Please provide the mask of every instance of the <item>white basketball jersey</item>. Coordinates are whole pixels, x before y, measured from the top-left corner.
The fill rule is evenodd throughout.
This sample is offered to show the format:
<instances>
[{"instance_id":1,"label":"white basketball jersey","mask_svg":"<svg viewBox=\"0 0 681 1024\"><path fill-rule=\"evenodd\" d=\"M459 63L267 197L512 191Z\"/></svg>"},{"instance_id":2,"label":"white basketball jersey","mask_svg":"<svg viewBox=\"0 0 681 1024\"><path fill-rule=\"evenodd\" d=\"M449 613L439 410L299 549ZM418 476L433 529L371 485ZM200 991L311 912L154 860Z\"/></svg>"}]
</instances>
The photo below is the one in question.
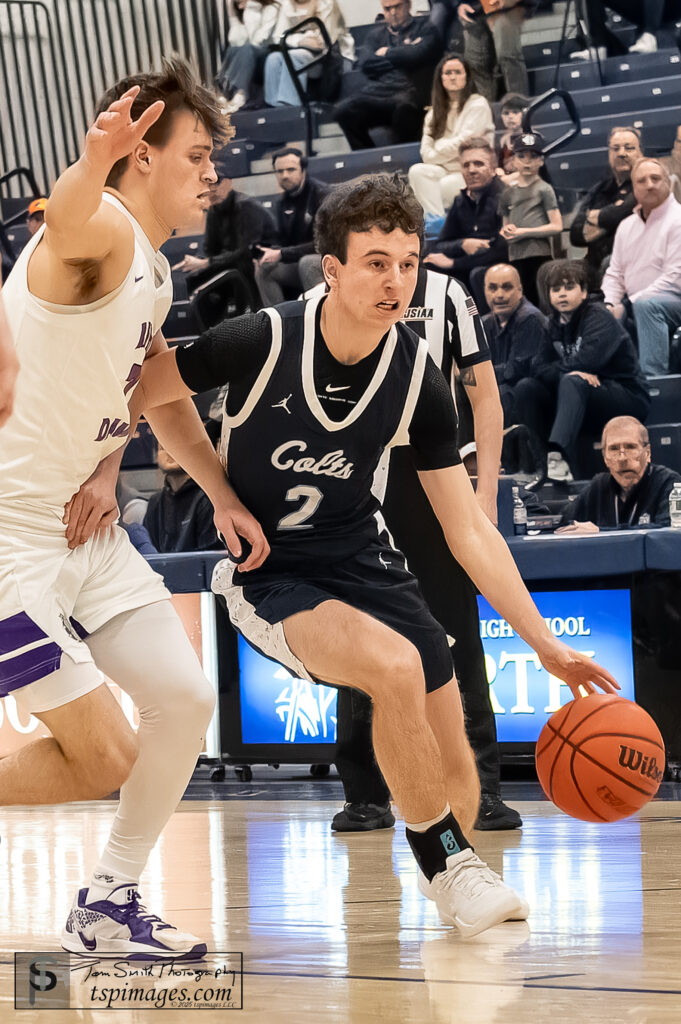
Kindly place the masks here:
<instances>
[{"instance_id":1,"label":"white basketball jersey","mask_svg":"<svg viewBox=\"0 0 681 1024\"><path fill-rule=\"evenodd\" d=\"M0 432L0 519L6 523L42 524L63 516L63 507L102 459L126 442L129 426L128 402L140 376L142 363L155 332L161 327L172 302L172 281L167 259L155 251L141 227L117 198L105 192L102 198L124 214L133 227L135 238L133 260L126 278L115 291L88 305L57 305L37 299L28 289L27 270L31 255L41 240L44 227L29 241L8 278L2 293L20 364L14 412Z\"/></svg>"}]
</instances>

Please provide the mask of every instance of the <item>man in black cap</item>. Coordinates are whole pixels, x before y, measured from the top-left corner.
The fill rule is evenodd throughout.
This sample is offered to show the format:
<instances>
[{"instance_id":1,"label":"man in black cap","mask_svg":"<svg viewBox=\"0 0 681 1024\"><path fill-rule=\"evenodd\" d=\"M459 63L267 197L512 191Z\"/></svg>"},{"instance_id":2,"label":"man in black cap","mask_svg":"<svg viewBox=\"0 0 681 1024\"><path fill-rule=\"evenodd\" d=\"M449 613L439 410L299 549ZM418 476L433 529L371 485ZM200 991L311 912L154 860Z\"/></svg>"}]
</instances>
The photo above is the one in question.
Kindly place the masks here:
<instances>
[{"instance_id":1,"label":"man in black cap","mask_svg":"<svg viewBox=\"0 0 681 1024\"><path fill-rule=\"evenodd\" d=\"M517 182L506 187L501 198L501 210L503 215L504 225L500 233L509 243L509 262L516 267L521 279L524 294L534 306L539 306L539 295L537 285L537 273L541 265L552 258L551 238L560 235L563 225L555 193L552 187L540 177L540 170L544 162L544 140L539 132L523 132L514 140L513 148L518 176Z\"/></svg>"}]
</instances>

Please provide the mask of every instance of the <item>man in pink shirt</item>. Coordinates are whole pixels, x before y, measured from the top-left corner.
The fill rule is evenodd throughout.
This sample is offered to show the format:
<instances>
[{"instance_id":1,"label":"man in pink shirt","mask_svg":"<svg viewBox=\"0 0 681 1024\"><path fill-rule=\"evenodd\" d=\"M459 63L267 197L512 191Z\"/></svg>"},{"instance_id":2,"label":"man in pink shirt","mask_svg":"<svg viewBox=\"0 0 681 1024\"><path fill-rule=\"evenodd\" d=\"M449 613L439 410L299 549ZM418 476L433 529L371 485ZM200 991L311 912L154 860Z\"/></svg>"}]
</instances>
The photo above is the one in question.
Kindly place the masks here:
<instances>
[{"instance_id":1,"label":"man in pink shirt","mask_svg":"<svg viewBox=\"0 0 681 1024\"><path fill-rule=\"evenodd\" d=\"M631 176L634 194L638 204L633 213L623 221L617 229L611 261L602 283L605 303L618 319L625 317L629 306L636 325L641 368L646 377L668 373L670 331L681 325L681 206L673 196L669 173L657 159L642 158L634 165Z\"/></svg>"}]
</instances>

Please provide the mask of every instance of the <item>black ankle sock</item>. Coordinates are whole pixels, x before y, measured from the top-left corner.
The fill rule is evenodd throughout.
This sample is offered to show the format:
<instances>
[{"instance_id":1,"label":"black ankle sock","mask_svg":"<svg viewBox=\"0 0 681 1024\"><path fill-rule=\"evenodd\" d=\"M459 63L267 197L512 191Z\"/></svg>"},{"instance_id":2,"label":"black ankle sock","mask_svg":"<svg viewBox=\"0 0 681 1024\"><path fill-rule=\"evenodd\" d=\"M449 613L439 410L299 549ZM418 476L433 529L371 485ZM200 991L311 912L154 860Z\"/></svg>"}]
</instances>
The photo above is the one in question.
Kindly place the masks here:
<instances>
[{"instance_id":1,"label":"black ankle sock","mask_svg":"<svg viewBox=\"0 0 681 1024\"><path fill-rule=\"evenodd\" d=\"M406 836L413 853L420 868L430 882L436 873L446 870L446 860L448 856L458 853L465 849L472 849L471 845L465 838L457 821L450 811L441 821L432 826L426 832L419 832L406 828Z\"/></svg>"}]
</instances>

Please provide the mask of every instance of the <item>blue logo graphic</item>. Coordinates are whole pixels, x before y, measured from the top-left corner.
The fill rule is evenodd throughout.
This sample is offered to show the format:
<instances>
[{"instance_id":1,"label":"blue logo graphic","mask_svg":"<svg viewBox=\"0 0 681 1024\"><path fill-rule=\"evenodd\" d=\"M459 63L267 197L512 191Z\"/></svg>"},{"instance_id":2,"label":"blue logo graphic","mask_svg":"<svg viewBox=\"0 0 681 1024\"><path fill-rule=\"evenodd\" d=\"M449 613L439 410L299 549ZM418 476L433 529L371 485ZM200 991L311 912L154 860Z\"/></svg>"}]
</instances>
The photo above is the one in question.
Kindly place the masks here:
<instances>
[{"instance_id":1,"label":"blue logo graphic","mask_svg":"<svg viewBox=\"0 0 681 1024\"><path fill-rule=\"evenodd\" d=\"M336 689L294 678L289 671L258 653L239 636L239 659L242 737L243 743L301 743L314 744L327 743L332 747L336 741L336 703L337 693Z\"/></svg>"},{"instance_id":2,"label":"blue logo graphic","mask_svg":"<svg viewBox=\"0 0 681 1024\"><path fill-rule=\"evenodd\" d=\"M458 844L451 829L450 829L440 834L441 841L448 856L461 852Z\"/></svg>"}]
</instances>

